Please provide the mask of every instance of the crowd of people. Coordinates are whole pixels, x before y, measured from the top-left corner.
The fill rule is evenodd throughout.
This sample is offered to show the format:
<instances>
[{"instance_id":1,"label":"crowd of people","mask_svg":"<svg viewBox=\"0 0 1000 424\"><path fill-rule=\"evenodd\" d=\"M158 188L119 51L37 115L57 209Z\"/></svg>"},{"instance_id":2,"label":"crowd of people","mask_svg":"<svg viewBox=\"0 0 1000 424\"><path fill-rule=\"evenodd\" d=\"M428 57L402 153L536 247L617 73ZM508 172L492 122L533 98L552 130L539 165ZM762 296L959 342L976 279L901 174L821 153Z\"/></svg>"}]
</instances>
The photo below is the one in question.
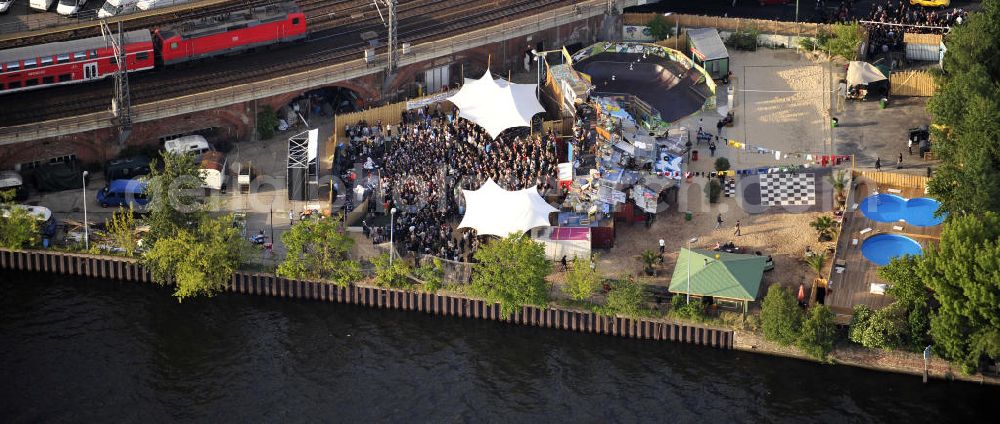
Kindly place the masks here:
<instances>
[{"instance_id":1,"label":"crowd of people","mask_svg":"<svg viewBox=\"0 0 1000 424\"><path fill-rule=\"evenodd\" d=\"M356 183L365 185L372 205L381 204L383 214L396 208L394 240L398 249L459 261L470 261L479 244L474 231L465 228L459 233L455 227L465 210L461 189L475 190L490 178L508 191L534 187L544 194L555 188L558 175L556 140L554 133L532 135L508 131L495 140L480 127L451 113L444 113L438 105L404 112L398 128L362 122L346 128L350 142L344 155L347 161L364 164L362 174ZM388 241L388 228L370 227L365 223L365 233L376 243Z\"/></svg>"},{"instance_id":2,"label":"crowd of people","mask_svg":"<svg viewBox=\"0 0 1000 424\"><path fill-rule=\"evenodd\" d=\"M949 27L961 24L963 20L967 18L967 12L960 8L941 11L911 5L908 0L881 0L873 3L870 13L865 20L871 23L866 24L869 36L869 54L885 53L892 51L903 49L903 36L904 32L919 33L930 33L943 34Z\"/></svg>"}]
</instances>

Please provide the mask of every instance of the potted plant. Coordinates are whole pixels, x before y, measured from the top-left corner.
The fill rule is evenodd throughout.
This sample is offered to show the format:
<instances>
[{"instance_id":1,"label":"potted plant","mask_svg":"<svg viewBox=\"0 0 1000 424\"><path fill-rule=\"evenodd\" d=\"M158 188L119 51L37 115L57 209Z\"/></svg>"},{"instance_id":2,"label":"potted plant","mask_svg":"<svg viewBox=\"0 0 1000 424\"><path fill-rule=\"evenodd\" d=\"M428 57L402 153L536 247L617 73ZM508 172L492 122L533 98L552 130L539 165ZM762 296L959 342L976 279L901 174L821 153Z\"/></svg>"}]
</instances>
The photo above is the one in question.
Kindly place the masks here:
<instances>
[{"instance_id":1,"label":"potted plant","mask_svg":"<svg viewBox=\"0 0 1000 424\"><path fill-rule=\"evenodd\" d=\"M847 174L847 170L840 170L830 176L830 180L835 192L835 197L838 207L846 202L846 197L845 193L848 182Z\"/></svg>"},{"instance_id":2,"label":"potted plant","mask_svg":"<svg viewBox=\"0 0 1000 424\"><path fill-rule=\"evenodd\" d=\"M837 232L836 222L829 216L824 216L818 217L808 225L812 226L817 232L819 242L831 241Z\"/></svg>"},{"instance_id":3,"label":"potted plant","mask_svg":"<svg viewBox=\"0 0 1000 424\"><path fill-rule=\"evenodd\" d=\"M818 284L826 280L823 277L823 270L825 266L826 260L826 255L821 252L816 252L806 256L805 259L806 262L812 270L816 273L816 278L815 280Z\"/></svg>"},{"instance_id":4,"label":"potted plant","mask_svg":"<svg viewBox=\"0 0 1000 424\"><path fill-rule=\"evenodd\" d=\"M644 266L644 271L646 275L650 276L654 275L654 264L659 258L658 254L651 250L645 250L640 254L640 259Z\"/></svg>"}]
</instances>

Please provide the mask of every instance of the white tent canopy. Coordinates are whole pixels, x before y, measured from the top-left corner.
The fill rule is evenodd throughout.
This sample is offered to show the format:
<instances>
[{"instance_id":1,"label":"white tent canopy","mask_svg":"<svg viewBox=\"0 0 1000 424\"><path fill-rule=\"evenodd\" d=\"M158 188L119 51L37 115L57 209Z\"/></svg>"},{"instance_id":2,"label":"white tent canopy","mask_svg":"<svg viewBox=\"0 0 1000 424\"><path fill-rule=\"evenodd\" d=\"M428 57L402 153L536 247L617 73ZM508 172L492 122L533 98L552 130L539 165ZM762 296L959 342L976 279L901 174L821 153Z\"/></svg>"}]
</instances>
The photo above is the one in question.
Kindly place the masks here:
<instances>
[{"instance_id":1,"label":"white tent canopy","mask_svg":"<svg viewBox=\"0 0 1000 424\"><path fill-rule=\"evenodd\" d=\"M522 233L537 227L549 225L548 214L559 211L547 203L538 193L536 188L532 187L516 191L506 191L489 178L478 190L463 190L466 203L466 212L458 228L473 228L481 235L493 235L504 237L512 233Z\"/></svg>"},{"instance_id":2,"label":"white tent canopy","mask_svg":"<svg viewBox=\"0 0 1000 424\"><path fill-rule=\"evenodd\" d=\"M474 122L484 128L494 138L507 128L529 126L533 116L544 111L535 95L537 84L520 84L510 83L502 79L493 79L488 69L481 79L472 79L466 78L459 92L449 98L452 103L459 108L459 116Z\"/></svg>"},{"instance_id":3,"label":"white tent canopy","mask_svg":"<svg viewBox=\"0 0 1000 424\"><path fill-rule=\"evenodd\" d=\"M874 66L868 63L859 61L851 61L848 66L847 79L848 84L852 86L862 84L867 84L878 81L885 80L886 76L882 74L882 72Z\"/></svg>"}]
</instances>

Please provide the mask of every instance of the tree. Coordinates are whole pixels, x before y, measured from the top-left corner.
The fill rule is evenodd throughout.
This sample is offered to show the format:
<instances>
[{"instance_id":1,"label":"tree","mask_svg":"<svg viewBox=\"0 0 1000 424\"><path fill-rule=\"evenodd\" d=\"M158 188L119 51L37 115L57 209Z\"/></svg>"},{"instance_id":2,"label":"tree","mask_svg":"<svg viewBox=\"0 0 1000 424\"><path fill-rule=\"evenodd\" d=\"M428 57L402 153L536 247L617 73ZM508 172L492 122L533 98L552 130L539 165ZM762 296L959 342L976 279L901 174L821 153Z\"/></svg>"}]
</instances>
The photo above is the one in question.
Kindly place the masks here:
<instances>
[{"instance_id":1,"label":"tree","mask_svg":"<svg viewBox=\"0 0 1000 424\"><path fill-rule=\"evenodd\" d=\"M819 242L832 240L838 231L836 225L836 223L830 216L825 215L819 216L808 224L816 230Z\"/></svg>"},{"instance_id":2,"label":"tree","mask_svg":"<svg viewBox=\"0 0 1000 424\"><path fill-rule=\"evenodd\" d=\"M411 267L403 260L394 260L390 266L389 253L383 253L371 259L375 269L375 280L377 285L386 287L399 288L407 288L413 285L409 276L411 272Z\"/></svg>"},{"instance_id":3,"label":"tree","mask_svg":"<svg viewBox=\"0 0 1000 424\"><path fill-rule=\"evenodd\" d=\"M908 328L905 318L905 312L898 304L894 303L884 308L874 311L864 305L855 306L855 314L852 318L849 339L868 348L879 349L894 349L901 346L906 338Z\"/></svg>"},{"instance_id":4,"label":"tree","mask_svg":"<svg viewBox=\"0 0 1000 424\"><path fill-rule=\"evenodd\" d=\"M717 171L721 172L728 171L731 167L730 161L724 157L720 157L715 160L714 166Z\"/></svg>"},{"instance_id":5,"label":"tree","mask_svg":"<svg viewBox=\"0 0 1000 424\"><path fill-rule=\"evenodd\" d=\"M20 207L13 202L15 190L8 190L0 192L0 247L7 249L16 250L36 244L39 238L39 222L26 208Z\"/></svg>"},{"instance_id":6,"label":"tree","mask_svg":"<svg viewBox=\"0 0 1000 424\"><path fill-rule=\"evenodd\" d=\"M973 371L982 359L1000 360L1000 350L994 342L1000 335L1000 215L993 212L987 212L974 216L955 216L945 223L939 244L928 248L918 270L917 274L933 292L934 298L940 306L931 316L931 332L936 352L940 355L961 365L965 371Z\"/></svg>"},{"instance_id":7,"label":"tree","mask_svg":"<svg viewBox=\"0 0 1000 424\"><path fill-rule=\"evenodd\" d=\"M443 283L444 273L443 263L439 258L434 257L429 261L425 261L421 266L414 269L413 272L417 278L423 283L422 290L433 293L440 289Z\"/></svg>"},{"instance_id":8,"label":"tree","mask_svg":"<svg viewBox=\"0 0 1000 424\"><path fill-rule=\"evenodd\" d=\"M232 217L228 215L216 218L204 218L195 229L184 228L169 236L160 238L143 257L143 263L152 273L155 280L162 285L175 284L174 295L180 302L189 297L201 295L210 296L222 291L229 285L232 275L243 261L249 246L237 229L231 225Z\"/></svg>"},{"instance_id":9,"label":"tree","mask_svg":"<svg viewBox=\"0 0 1000 424\"><path fill-rule=\"evenodd\" d=\"M765 338L786 346L795 343L798 338L802 317L802 313L793 295L785 288L775 284L770 287L763 301L761 315L762 327Z\"/></svg>"},{"instance_id":10,"label":"tree","mask_svg":"<svg viewBox=\"0 0 1000 424\"><path fill-rule=\"evenodd\" d=\"M613 282L611 289L607 294L606 307L607 311L612 314L635 317L640 315L640 312L644 310L646 305L646 295L642 286L630 277L626 277Z\"/></svg>"},{"instance_id":11,"label":"tree","mask_svg":"<svg viewBox=\"0 0 1000 424\"><path fill-rule=\"evenodd\" d=\"M199 165L195 163L193 154L176 154L165 151L161 153L162 166L155 161L150 167L151 171L147 188L147 195L150 201L147 207L149 213L146 220L150 227L150 238L153 244L159 239L177 234L182 229L193 229L204 217L202 202L204 191L201 187L203 181L200 175Z\"/></svg>"},{"instance_id":12,"label":"tree","mask_svg":"<svg viewBox=\"0 0 1000 424\"><path fill-rule=\"evenodd\" d=\"M895 299L895 303L899 303L907 317L909 341L908 343L911 348L920 349L929 344L930 314L929 302L931 294L918 274L919 261L920 257L907 255L895 258L887 265L878 269L878 277L889 283L886 293Z\"/></svg>"},{"instance_id":13,"label":"tree","mask_svg":"<svg viewBox=\"0 0 1000 424\"><path fill-rule=\"evenodd\" d=\"M809 266L816 274L818 279L823 277L823 272L826 262L826 255L821 252L816 252L806 257L805 260Z\"/></svg>"},{"instance_id":14,"label":"tree","mask_svg":"<svg viewBox=\"0 0 1000 424\"><path fill-rule=\"evenodd\" d=\"M833 349L833 344L836 333L836 329L833 312L826 305L819 305L812 308L802 325L801 332L796 343L799 348L818 360L825 361L828 355Z\"/></svg>"},{"instance_id":15,"label":"tree","mask_svg":"<svg viewBox=\"0 0 1000 424\"><path fill-rule=\"evenodd\" d=\"M656 14L647 24L647 25L655 41L663 40L669 38L673 32L673 28L670 27L661 14Z\"/></svg>"},{"instance_id":16,"label":"tree","mask_svg":"<svg viewBox=\"0 0 1000 424\"><path fill-rule=\"evenodd\" d=\"M855 60L859 51L859 47L862 41L860 28L856 21L848 24L834 24L832 33L824 37L820 37L820 47L832 57L839 56L849 60Z\"/></svg>"},{"instance_id":17,"label":"tree","mask_svg":"<svg viewBox=\"0 0 1000 424\"><path fill-rule=\"evenodd\" d=\"M138 238L135 233L136 227L134 212L130 204L128 209L120 207L106 223L106 235L114 245L121 249L125 256L130 257L134 257L138 246Z\"/></svg>"},{"instance_id":18,"label":"tree","mask_svg":"<svg viewBox=\"0 0 1000 424\"><path fill-rule=\"evenodd\" d=\"M711 179L705 189L709 199L710 203L718 203L719 200L722 193L722 187L717 179Z\"/></svg>"},{"instance_id":19,"label":"tree","mask_svg":"<svg viewBox=\"0 0 1000 424\"><path fill-rule=\"evenodd\" d=\"M654 275L654 264L659 258L658 254L651 250L646 250L641 253L639 258L643 265L643 269L646 275Z\"/></svg>"},{"instance_id":20,"label":"tree","mask_svg":"<svg viewBox=\"0 0 1000 424\"><path fill-rule=\"evenodd\" d=\"M257 134L260 140L267 140L274 136L276 128L278 124L278 117L274 110L269 106L263 106L257 114L257 119L256 124Z\"/></svg>"},{"instance_id":21,"label":"tree","mask_svg":"<svg viewBox=\"0 0 1000 424\"><path fill-rule=\"evenodd\" d=\"M474 255L479 264L475 268L471 287L473 293L490 301L500 303L503 316L509 316L525 305L545 305L548 300L548 285L545 280L551 269L551 263L546 259L543 246L523 233L513 233L507 237L489 242L480 248Z\"/></svg>"},{"instance_id":22,"label":"tree","mask_svg":"<svg viewBox=\"0 0 1000 424\"><path fill-rule=\"evenodd\" d=\"M595 291L599 288L601 281L601 277L592 266L589 258L574 258L571 266L566 274L566 282L563 288L563 292L568 296L574 300L581 301L589 299Z\"/></svg>"},{"instance_id":23,"label":"tree","mask_svg":"<svg viewBox=\"0 0 1000 424\"><path fill-rule=\"evenodd\" d=\"M336 218L314 219L301 221L293 226L290 230L281 235L281 239L287 250L286 258L278 267L277 274L283 277L297 279L328 279L339 285L344 286L361 278L360 265L347 256L355 241L343 231L341 218Z\"/></svg>"}]
</instances>

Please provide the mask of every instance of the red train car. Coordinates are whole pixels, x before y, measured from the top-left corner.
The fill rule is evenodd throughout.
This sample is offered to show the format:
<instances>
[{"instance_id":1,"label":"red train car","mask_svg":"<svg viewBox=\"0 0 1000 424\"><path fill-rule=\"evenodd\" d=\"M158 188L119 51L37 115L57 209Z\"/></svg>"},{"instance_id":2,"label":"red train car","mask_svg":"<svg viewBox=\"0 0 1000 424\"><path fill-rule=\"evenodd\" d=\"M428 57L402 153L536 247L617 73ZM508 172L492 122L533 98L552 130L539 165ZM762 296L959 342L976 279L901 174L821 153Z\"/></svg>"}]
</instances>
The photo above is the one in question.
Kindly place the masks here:
<instances>
[{"instance_id":1,"label":"red train car","mask_svg":"<svg viewBox=\"0 0 1000 424\"><path fill-rule=\"evenodd\" d=\"M0 51L0 94L11 92L35 89L49 86L70 84L101 79L113 74L118 69L112 46L100 36L84 39L22 47ZM153 41L149 30L137 30L125 33L126 69L131 72L153 69L155 61Z\"/></svg>"},{"instance_id":2,"label":"red train car","mask_svg":"<svg viewBox=\"0 0 1000 424\"><path fill-rule=\"evenodd\" d=\"M176 26L162 28L155 32L157 40L156 45L162 64L169 65L202 58L235 53L253 48L302 39L307 36L307 30L305 16L294 4L288 3L257 8L189 22Z\"/></svg>"}]
</instances>

